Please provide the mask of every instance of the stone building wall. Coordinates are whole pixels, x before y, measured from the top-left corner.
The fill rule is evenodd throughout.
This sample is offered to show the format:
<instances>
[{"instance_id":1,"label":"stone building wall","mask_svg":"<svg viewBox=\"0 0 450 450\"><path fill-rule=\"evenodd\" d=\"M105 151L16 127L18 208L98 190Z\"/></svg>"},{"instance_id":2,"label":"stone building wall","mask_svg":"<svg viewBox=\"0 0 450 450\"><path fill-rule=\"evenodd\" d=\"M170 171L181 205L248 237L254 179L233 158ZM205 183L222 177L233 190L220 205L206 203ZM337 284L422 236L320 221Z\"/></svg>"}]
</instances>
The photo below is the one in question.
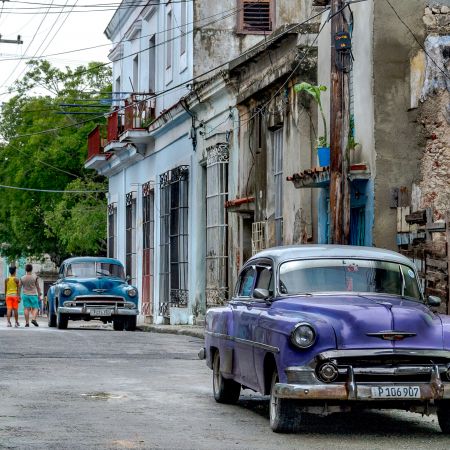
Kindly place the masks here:
<instances>
[{"instance_id":1,"label":"stone building wall","mask_svg":"<svg viewBox=\"0 0 450 450\"><path fill-rule=\"evenodd\" d=\"M424 43L426 64L421 97L418 107L419 113L419 123L423 126L424 150L420 162L420 170L421 178L416 187L418 191L416 209L432 208L434 220L439 221L444 220L446 212L450 210L450 75L450 6L434 4L426 7L423 19L427 32L427 36Z\"/></svg>"}]
</instances>

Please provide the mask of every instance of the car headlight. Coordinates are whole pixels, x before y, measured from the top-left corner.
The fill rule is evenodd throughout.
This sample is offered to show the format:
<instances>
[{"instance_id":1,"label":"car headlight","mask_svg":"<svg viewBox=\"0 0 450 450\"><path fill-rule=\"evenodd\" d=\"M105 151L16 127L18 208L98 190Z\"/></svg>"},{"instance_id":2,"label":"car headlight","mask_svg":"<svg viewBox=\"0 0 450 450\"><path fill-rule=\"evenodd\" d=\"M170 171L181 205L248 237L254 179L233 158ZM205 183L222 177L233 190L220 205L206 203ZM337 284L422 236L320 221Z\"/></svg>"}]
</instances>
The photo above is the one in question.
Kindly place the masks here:
<instances>
[{"instance_id":1,"label":"car headlight","mask_svg":"<svg viewBox=\"0 0 450 450\"><path fill-rule=\"evenodd\" d=\"M300 348L308 348L312 346L315 342L316 338L316 333L314 329L311 324L305 323L298 323L295 327L291 333L291 342L296 346Z\"/></svg>"},{"instance_id":2,"label":"car headlight","mask_svg":"<svg viewBox=\"0 0 450 450\"><path fill-rule=\"evenodd\" d=\"M126 292L128 292L129 297L136 297L137 293L137 290L135 289L130 289Z\"/></svg>"},{"instance_id":3,"label":"car headlight","mask_svg":"<svg viewBox=\"0 0 450 450\"><path fill-rule=\"evenodd\" d=\"M63 295L66 296L70 296L72 293L72 289L70 288L65 288L63 291Z\"/></svg>"}]
</instances>

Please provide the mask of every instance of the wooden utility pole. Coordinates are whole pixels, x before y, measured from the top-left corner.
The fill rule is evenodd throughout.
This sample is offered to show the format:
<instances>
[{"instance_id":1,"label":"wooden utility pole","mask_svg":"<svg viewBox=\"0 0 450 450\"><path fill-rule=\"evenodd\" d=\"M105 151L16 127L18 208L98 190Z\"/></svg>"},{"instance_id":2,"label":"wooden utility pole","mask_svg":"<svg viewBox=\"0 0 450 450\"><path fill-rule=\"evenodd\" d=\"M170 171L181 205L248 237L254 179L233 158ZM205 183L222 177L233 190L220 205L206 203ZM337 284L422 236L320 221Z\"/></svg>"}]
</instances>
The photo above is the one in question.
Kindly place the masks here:
<instances>
[{"instance_id":1,"label":"wooden utility pole","mask_svg":"<svg viewBox=\"0 0 450 450\"><path fill-rule=\"evenodd\" d=\"M347 177L347 166L345 156L345 150L347 146L349 121L349 108L348 75L345 66L348 62L348 56L336 49L337 36L348 29L343 15L344 0L331 0L331 90L330 95L331 99L330 124L330 229L331 244L345 244L349 242L350 222L350 201Z\"/></svg>"}]
</instances>

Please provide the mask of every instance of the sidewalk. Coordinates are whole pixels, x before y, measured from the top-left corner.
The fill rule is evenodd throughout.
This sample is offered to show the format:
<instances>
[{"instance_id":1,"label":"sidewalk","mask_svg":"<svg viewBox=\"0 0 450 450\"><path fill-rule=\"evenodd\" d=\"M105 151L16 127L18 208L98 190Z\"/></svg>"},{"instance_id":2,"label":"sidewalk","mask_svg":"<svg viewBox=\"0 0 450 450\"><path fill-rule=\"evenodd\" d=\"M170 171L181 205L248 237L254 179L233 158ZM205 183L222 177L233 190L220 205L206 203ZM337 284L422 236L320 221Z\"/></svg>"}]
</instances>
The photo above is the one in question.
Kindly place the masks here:
<instances>
[{"instance_id":1,"label":"sidewalk","mask_svg":"<svg viewBox=\"0 0 450 450\"><path fill-rule=\"evenodd\" d=\"M186 325L164 325L146 324L141 325L137 325L137 329L141 331L147 332L164 333L185 335L199 338L204 339L204 326Z\"/></svg>"}]
</instances>

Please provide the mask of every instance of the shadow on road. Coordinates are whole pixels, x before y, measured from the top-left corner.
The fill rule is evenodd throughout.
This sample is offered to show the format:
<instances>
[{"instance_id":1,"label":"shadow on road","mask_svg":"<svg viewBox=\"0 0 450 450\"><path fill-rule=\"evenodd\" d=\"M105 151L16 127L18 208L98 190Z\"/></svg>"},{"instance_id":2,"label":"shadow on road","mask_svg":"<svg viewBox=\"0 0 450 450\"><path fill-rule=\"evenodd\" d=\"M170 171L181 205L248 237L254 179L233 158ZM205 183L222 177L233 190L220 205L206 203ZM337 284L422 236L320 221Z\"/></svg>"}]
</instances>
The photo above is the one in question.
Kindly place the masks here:
<instances>
[{"instance_id":1,"label":"shadow on road","mask_svg":"<svg viewBox=\"0 0 450 450\"><path fill-rule=\"evenodd\" d=\"M441 436L445 439L445 435L441 434L437 423L437 419L434 415L434 423L422 420L422 415L410 413L402 417L391 411L363 410L349 413L336 413L325 417L303 413L299 433L318 434L331 437L335 435L344 436L356 436L388 437L392 436L401 437L411 436L420 437ZM237 406L257 414L269 420L269 397L246 396L242 394Z\"/></svg>"}]
</instances>

